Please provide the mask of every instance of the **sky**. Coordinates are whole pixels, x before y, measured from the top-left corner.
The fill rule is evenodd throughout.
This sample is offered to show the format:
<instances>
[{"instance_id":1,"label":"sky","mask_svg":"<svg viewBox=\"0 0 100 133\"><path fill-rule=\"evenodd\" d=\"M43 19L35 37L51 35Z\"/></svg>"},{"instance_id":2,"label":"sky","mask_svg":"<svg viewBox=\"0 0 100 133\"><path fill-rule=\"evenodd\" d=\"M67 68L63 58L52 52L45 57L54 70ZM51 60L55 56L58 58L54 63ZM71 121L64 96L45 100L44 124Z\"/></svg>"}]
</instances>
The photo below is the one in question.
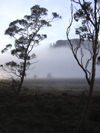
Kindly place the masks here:
<instances>
[{"instance_id":1,"label":"sky","mask_svg":"<svg viewBox=\"0 0 100 133\"><path fill-rule=\"evenodd\" d=\"M48 47L50 43L52 43L60 39L66 39L66 29L68 22L67 20L69 16L69 9L70 7L69 2L70 0L51 0L2 0L4 1L0 1L0 19L1 17L0 26L0 51L4 48L6 44L13 43L13 39L6 35L4 35L5 30L8 28L10 22L11 22L17 19L21 19L25 16L24 15L30 14L30 8L36 4L41 5L39 6L44 7L48 9L48 13L51 14L53 12L57 12L62 18L61 20L55 21L52 23L52 27L49 28L44 31L47 35L48 37L42 43L42 44L39 49L43 49L39 51L41 52L40 53L38 52L40 55L44 53L44 50L46 53L46 47ZM1 64L2 64L10 59L9 53L7 54L3 54L5 55L0 54L0 56ZM4 75L2 72L1 73L1 75ZM44 56L42 59L44 60ZM41 74L39 75L42 75L42 73L40 72ZM39 58L38 60L40 60ZM44 64L43 62L42 64ZM38 70L40 71L42 70Z\"/></svg>"},{"instance_id":2,"label":"sky","mask_svg":"<svg viewBox=\"0 0 100 133\"><path fill-rule=\"evenodd\" d=\"M48 9L48 13L50 14L52 12L56 12L62 16L62 19L53 23L51 28L46 29L46 33L48 34L48 39L45 40L46 43L53 42L59 39L66 39L66 30L67 18L69 17L69 13L66 12L69 12L69 6L70 8L69 2L70 0L52 0L2 0L4 1L0 1L0 32L0 38L1 36L0 43L0 49L2 49L7 42L8 44L9 37L3 34L8 27L10 22L11 22L17 19L21 19L25 16L24 15L30 14L30 8L36 4L37 4Z\"/></svg>"},{"instance_id":3,"label":"sky","mask_svg":"<svg viewBox=\"0 0 100 133\"><path fill-rule=\"evenodd\" d=\"M6 44L8 44L14 41L8 36L3 34L8 27L10 22L11 22L17 19L21 19L26 15L30 14L30 8L36 4L37 4L48 9L48 13L50 14L53 12L57 12L63 18L60 20L55 21L52 23L52 27L48 28L43 31L44 32L46 33L48 37L42 42L40 46L35 49L36 54L37 56L36 61L38 61L38 63L37 63L30 68L29 73L30 77L34 77L34 75L37 75L37 77L45 77L49 74L47 73L51 73L53 77L71 78L74 77L74 78L78 77L84 77L84 75L75 61L70 50L63 49L51 50L49 48L49 44L57 41L58 40L66 40L66 28L68 27L70 19L70 0L25 0L1 0L0 3L0 51L4 48ZM7 61L11 58L8 53L3 55L0 54L0 58L1 64ZM0 76L5 78L6 77L4 73L5 72L0 71ZM100 74L98 72L97 74L98 78Z\"/></svg>"}]
</instances>

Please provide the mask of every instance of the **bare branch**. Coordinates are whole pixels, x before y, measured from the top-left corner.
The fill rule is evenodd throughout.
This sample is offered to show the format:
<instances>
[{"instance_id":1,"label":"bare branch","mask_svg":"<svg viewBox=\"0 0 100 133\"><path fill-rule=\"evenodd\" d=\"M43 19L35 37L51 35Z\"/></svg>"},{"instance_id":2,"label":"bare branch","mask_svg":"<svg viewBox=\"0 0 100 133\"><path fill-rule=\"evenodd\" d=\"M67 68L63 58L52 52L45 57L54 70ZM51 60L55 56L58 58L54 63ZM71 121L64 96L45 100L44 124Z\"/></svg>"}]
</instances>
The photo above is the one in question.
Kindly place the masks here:
<instances>
[{"instance_id":1,"label":"bare branch","mask_svg":"<svg viewBox=\"0 0 100 133\"><path fill-rule=\"evenodd\" d=\"M71 4L71 20L66 32L67 39L69 43L69 47L71 48L73 55L78 64L84 72L85 74L86 79L89 85L90 85L90 76L89 78L90 74L88 77L88 73L89 73L85 68L83 65L83 62L82 61L84 56L82 50L81 51L81 56L82 54L81 59L81 63L79 60L77 56L77 52L79 48L81 41L81 38L80 40L78 46L79 44L79 46L74 49L74 47L72 46L74 46L70 38L69 37L70 29L72 25L73 21L73 7Z\"/></svg>"}]
</instances>

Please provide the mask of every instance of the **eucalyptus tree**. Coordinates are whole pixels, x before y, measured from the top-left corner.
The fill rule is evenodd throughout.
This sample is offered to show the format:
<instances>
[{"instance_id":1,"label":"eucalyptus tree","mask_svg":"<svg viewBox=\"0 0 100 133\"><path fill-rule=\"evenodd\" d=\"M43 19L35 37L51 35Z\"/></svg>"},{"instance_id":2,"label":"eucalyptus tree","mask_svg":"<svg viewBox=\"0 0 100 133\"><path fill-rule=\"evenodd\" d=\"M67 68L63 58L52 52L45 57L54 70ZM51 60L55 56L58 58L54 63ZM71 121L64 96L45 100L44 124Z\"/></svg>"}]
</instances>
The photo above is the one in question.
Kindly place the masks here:
<instances>
[{"instance_id":1,"label":"eucalyptus tree","mask_svg":"<svg viewBox=\"0 0 100 133\"><path fill-rule=\"evenodd\" d=\"M68 39L70 48L76 61L84 73L85 75L85 77L89 86L88 100L85 109L84 114L87 114L88 108L90 101L94 88L95 79L96 75L96 64L100 62L99 51L100 47L99 42L99 36L100 18L100 8L99 1L97 0L89 1L91 0L71 0L71 20L66 32L67 38ZM78 39L76 43L78 44L76 45L74 44L70 35L71 31L71 29L76 22L77 27L75 29L75 33ZM87 56L85 55L88 54ZM84 115L83 116L84 118Z\"/></svg>"},{"instance_id":2,"label":"eucalyptus tree","mask_svg":"<svg viewBox=\"0 0 100 133\"><path fill-rule=\"evenodd\" d=\"M26 77L26 72L31 64L30 60L36 58L36 56L34 52L33 54L33 49L36 45L37 46L40 42L41 41L48 37L47 36L46 34L42 34L42 30L44 27L48 27L51 26L51 22L54 21L52 20L59 17L59 15L55 12L52 13L52 16L49 20L48 15L48 10L45 8L38 6L40 5L36 5L31 8L31 14L29 15L25 15L23 19L18 19L10 23L8 28L6 29L5 34L10 36L10 37L14 38L14 45L10 44L6 45L6 46L2 51L2 53L6 52L9 48L11 48L10 51L11 55L12 55L18 59L18 62L12 61L10 61L4 64L8 67L4 68L8 70L9 69L11 73L12 73L18 77L20 78L20 80L19 84L17 88L17 92L20 92L21 90L22 85L24 80L25 75Z\"/></svg>"}]
</instances>

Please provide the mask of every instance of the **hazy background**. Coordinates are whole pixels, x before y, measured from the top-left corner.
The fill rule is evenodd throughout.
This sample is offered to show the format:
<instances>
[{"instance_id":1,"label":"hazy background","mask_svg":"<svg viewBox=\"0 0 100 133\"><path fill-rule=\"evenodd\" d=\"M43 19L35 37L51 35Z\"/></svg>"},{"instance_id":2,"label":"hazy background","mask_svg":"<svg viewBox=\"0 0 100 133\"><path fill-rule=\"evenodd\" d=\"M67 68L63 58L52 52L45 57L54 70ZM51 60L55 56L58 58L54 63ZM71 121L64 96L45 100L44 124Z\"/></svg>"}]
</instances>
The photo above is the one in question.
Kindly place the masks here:
<instances>
[{"instance_id":1,"label":"hazy background","mask_svg":"<svg viewBox=\"0 0 100 133\"><path fill-rule=\"evenodd\" d=\"M5 30L8 28L10 22L11 22L17 19L22 19L24 15L29 14L30 14L30 9L33 5L37 4L48 9L49 17L51 13L56 11L56 12L62 16L62 19L54 22L52 23L52 27L46 29L44 30L43 28L43 33L46 33L48 37L48 38L43 41L38 47L34 49L34 51L36 54L37 58L31 62L38 62L31 66L29 71L28 72L28 78L32 78L34 77L41 78L45 78L49 75L53 78L84 78L84 75L80 68L77 64L72 55L71 50L67 47L51 48L49 44L54 43L58 40L66 40L66 28L67 28L69 24L70 12L70 0L44 0L3 0L5 1L0 1L0 19L1 17L0 24L0 51L4 48L6 44L11 43L13 43L13 40L8 36L4 35ZM0 52L0 64L2 64L8 61L12 60L12 58L9 54L9 51L8 53L3 55ZM0 71L0 78L6 78L7 76L8 75L1 70ZM71 32L71 36L74 38L76 37L74 34L74 32L76 24L74 22L73 28L73 32ZM97 66L97 77L100 77L100 66Z\"/></svg>"},{"instance_id":2,"label":"hazy background","mask_svg":"<svg viewBox=\"0 0 100 133\"><path fill-rule=\"evenodd\" d=\"M51 74L51 77L54 78L84 78L84 74L80 68L77 64L77 63L74 58L70 49L71 48L65 47L61 47L53 48L47 47L46 49L46 47L42 49L40 47L36 49L37 58L34 60L38 61L37 63L32 66L31 65L30 72L31 70L30 74L31 78L32 76L33 78L36 73L37 77L44 78L48 77L48 74ZM97 72L96 77L100 77L100 66L97 66ZM33 70L33 74L32 72Z\"/></svg>"}]
</instances>

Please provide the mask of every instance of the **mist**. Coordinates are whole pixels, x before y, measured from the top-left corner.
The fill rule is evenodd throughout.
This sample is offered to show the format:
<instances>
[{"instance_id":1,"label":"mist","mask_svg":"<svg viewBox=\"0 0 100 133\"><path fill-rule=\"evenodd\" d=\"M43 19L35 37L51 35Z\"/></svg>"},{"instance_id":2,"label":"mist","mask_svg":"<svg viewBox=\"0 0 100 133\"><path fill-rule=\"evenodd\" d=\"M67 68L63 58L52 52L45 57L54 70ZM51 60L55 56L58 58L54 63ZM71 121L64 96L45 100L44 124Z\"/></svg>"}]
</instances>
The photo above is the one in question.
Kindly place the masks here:
<instances>
[{"instance_id":1,"label":"mist","mask_svg":"<svg viewBox=\"0 0 100 133\"><path fill-rule=\"evenodd\" d=\"M72 53L69 47L62 47L54 48L46 47L42 48L42 46L37 48L36 48L35 52L37 56L37 58L31 62L37 61L36 62L38 63L33 64L30 68L29 72L29 76L26 76L32 78L34 77L34 75L38 78L48 78L48 74L49 74L51 78L84 78L85 75L84 74L80 67L78 65L72 54ZM97 66L97 72L96 77L100 77L100 72L99 70L100 66Z\"/></svg>"},{"instance_id":2,"label":"mist","mask_svg":"<svg viewBox=\"0 0 100 133\"><path fill-rule=\"evenodd\" d=\"M72 54L71 49L67 46L69 45L65 46L64 45L62 46L52 47L48 44L43 44L36 47L35 47L33 52L36 54L36 58L32 60L31 61L32 64L27 72L26 77L27 78L85 78L85 76L83 72L79 66L78 65ZM8 54L1 55L1 64L3 64L10 61L15 60L15 58L11 56L11 55L7 53ZM97 65L96 72L96 78L100 78L100 65ZM3 72L1 70L0 76L1 74L1 78L7 78L9 75L9 73ZM86 57L89 56L88 53L85 53Z\"/></svg>"}]
</instances>

